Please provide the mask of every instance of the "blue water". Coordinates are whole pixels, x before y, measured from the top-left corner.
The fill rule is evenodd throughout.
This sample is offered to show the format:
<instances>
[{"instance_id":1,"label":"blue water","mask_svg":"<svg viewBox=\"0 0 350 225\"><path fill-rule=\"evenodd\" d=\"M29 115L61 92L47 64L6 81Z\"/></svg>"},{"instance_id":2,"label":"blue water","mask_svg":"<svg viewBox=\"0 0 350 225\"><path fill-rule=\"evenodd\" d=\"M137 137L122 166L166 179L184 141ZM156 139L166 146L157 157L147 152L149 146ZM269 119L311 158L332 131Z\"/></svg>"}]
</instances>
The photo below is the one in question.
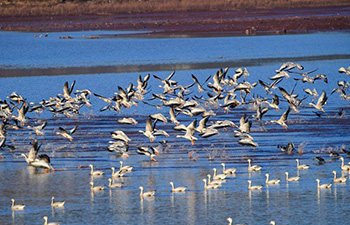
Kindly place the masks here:
<instances>
[{"instance_id":1,"label":"blue water","mask_svg":"<svg viewBox=\"0 0 350 225\"><path fill-rule=\"evenodd\" d=\"M43 224L43 216L48 215L49 221L58 221L66 224L227 224L226 218L233 217L233 223L266 224L273 220L278 224L347 224L349 220L350 183L333 185L331 190L317 190L315 178L319 178L322 183L332 182L334 169L341 176L340 160L330 161L328 150L338 151L349 163L350 157L339 150L341 145L350 146L349 102L340 100L338 93L330 95L338 80L349 81L349 76L337 73L340 67L349 67L349 58L313 59L307 57L350 54L350 33L322 33L299 35L210 38L182 38L168 39L118 38L82 39L82 35L114 34L114 32L97 31L90 32L50 33L47 38L34 38L34 33L0 32L0 59L0 68L55 68L79 66L159 64L163 63L228 62L232 60L301 57L306 57L306 61L297 61L308 70L318 69L313 75L320 73L326 74L329 80L328 84L318 80L314 85L299 82L295 90L302 98L304 88L316 88L319 94L325 89L329 97L323 117L318 118L307 104L313 100L309 96L300 108L300 114L290 112L287 130L266 121L278 119L289 105L281 100L280 112L270 109L264 117L262 123L253 120L252 135L259 146L255 149L239 145L233 135L234 128L220 129L220 135L205 139L201 138L192 146L188 140L176 138L177 132L172 129L173 124L157 123L157 128L166 130L170 136L167 140L169 148L161 152L158 162L152 162L146 157L136 153L137 147L150 144L148 139L137 131L145 128L146 116L160 111L168 117L168 108L157 110L140 102L139 106L123 110L120 115L113 112L98 112L106 104L95 96L90 97L92 108L82 107L80 115L73 118L53 117L48 111L44 115L28 114L30 125L43 117L48 123L43 136L39 137L27 129L15 131L9 128L7 135L8 142L16 146L16 150L1 149L0 168L1 183L0 188L0 224ZM0 78L0 100L15 91L34 103L61 93L64 82L77 82L74 90L89 88L92 92L108 97L112 97L118 86L126 88L130 82L135 84L139 75L154 74L160 77L167 77L172 71L150 71L144 72L27 77ZM124 164L134 166L134 171L116 182L124 182L124 188L92 193L89 186L90 178L88 164L92 163L98 169L107 172L102 178L94 178L95 185L106 185L111 172L110 167L119 167L119 158L106 150L111 131L122 129L132 140L130 144L130 158L124 159ZM48 173L29 167L19 153L27 153L32 138L37 138L42 145L41 152L49 155L56 172ZM229 167L237 168L236 175L228 177L227 182L217 190L204 191L202 179L215 167L221 172L222 161ZM273 60L269 63L247 67L251 75L246 80L250 82L261 80L268 81L282 63ZM173 79L184 85L189 85L192 81L190 74L194 74L202 81L218 69L203 68L176 71ZM255 114L250 105L238 107L225 115L222 109L211 108L218 114L211 121L229 119L237 124L244 113L251 115ZM306 143L303 154L288 155L280 151L276 144L286 145L290 140L297 146ZM79 125L72 142L55 134L59 126L69 128ZM157 190L155 198L140 200L138 188L141 184L147 190ZM151 99L151 93L161 93L160 82L152 77L149 82L150 92L144 99ZM132 115L139 123L135 126L120 125L115 120ZM252 158L254 164L263 166L262 172L248 173L247 158ZM176 186L188 186L188 192L171 194L169 181L174 181ZM63 209L51 209L50 202L52 195L59 201L67 201ZM27 204L25 211L10 211L11 198L15 199L17 204ZM280 185L265 186L265 173L269 173L271 179L281 179ZM310 170L297 172L295 158L300 158L301 163L310 165ZM288 91L296 84L292 77L278 84ZM262 191L247 191L249 178L256 185L264 185ZM292 176L301 175L300 181L287 183L284 174L286 170ZM259 84L248 98L259 95L269 98ZM190 123L194 118L182 114L177 117L184 124ZM319 155L329 162L320 166L312 159ZM345 108L345 116L341 118L335 116L340 108ZM192 150L198 158L196 162L189 160L189 154ZM197 95L196 86L192 86L190 96ZM72 35L73 39L59 39L58 36ZM230 68L228 75L233 76L235 68ZM165 137L157 137L155 145ZM215 156L213 161L209 161L209 156ZM274 93L281 95L277 88Z\"/></svg>"},{"instance_id":2,"label":"blue water","mask_svg":"<svg viewBox=\"0 0 350 225\"><path fill-rule=\"evenodd\" d=\"M195 38L163 38L159 39L145 38L112 38L88 39L80 38L84 35L89 36L103 34L114 34L110 32L94 31L92 32L49 33L48 37L35 38L33 33L1 32L0 37L0 53L0 68L44 68L110 65L158 64L167 63L218 62L245 59L272 58L285 57L318 56L332 54L348 54L350 48L348 33L323 33L296 35L237 37ZM59 37L69 35L74 39L59 39Z\"/></svg>"}]
</instances>

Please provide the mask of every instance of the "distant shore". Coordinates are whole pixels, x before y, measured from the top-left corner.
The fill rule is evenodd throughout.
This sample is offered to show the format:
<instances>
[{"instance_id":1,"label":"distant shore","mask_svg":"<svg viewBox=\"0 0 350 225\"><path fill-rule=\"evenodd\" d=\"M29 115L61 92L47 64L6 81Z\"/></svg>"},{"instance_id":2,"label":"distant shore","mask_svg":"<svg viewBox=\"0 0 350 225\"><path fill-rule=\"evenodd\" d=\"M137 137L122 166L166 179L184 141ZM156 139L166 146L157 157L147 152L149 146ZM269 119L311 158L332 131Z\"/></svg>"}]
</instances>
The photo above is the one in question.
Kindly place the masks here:
<instances>
[{"instance_id":1,"label":"distant shore","mask_svg":"<svg viewBox=\"0 0 350 225\"><path fill-rule=\"evenodd\" d=\"M15 16L10 16L0 13L0 31L19 31L43 33L56 32L93 30L140 31L127 36L140 37L175 37L198 36L228 36L251 35L282 34L309 33L316 32L339 31L350 31L350 3L344 3L336 6L331 5L326 7L270 8L227 10L202 10L198 11L190 10L167 12L123 13L110 13L102 15L93 14L80 14L76 15L67 13L69 15L45 15ZM5 9L4 8L0 6L0 12Z\"/></svg>"}]
</instances>

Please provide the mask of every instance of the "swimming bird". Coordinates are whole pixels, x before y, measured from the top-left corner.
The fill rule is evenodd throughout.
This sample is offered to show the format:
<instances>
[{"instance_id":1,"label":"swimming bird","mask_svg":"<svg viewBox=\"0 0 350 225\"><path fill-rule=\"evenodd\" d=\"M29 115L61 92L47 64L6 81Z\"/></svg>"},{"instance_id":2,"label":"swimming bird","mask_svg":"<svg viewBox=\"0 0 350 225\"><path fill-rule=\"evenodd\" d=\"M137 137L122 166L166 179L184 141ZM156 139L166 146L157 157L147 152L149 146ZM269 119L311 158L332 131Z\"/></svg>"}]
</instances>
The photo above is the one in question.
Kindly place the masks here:
<instances>
[{"instance_id":1,"label":"swimming bird","mask_svg":"<svg viewBox=\"0 0 350 225\"><path fill-rule=\"evenodd\" d=\"M108 187L109 185L109 188L121 188L122 186L122 184L120 183L112 183L112 179L110 178L108 178L109 183Z\"/></svg>"},{"instance_id":2,"label":"swimming bird","mask_svg":"<svg viewBox=\"0 0 350 225\"><path fill-rule=\"evenodd\" d=\"M219 185L215 184L208 184L207 186L207 180L206 179L202 179L202 180L204 183L204 188L207 189L216 189L220 186Z\"/></svg>"},{"instance_id":3,"label":"swimming bird","mask_svg":"<svg viewBox=\"0 0 350 225\"><path fill-rule=\"evenodd\" d=\"M44 221L44 225L59 225L62 223L58 222L52 222L48 223L48 218L49 217L45 216L43 218L45 222Z\"/></svg>"},{"instance_id":4,"label":"swimming bird","mask_svg":"<svg viewBox=\"0 0 350 225\"><path fill-rule=\"evenodd\" d=\"M345 171L350 171L350 165L345 165L344 160L344 158L342 157L340 157L341 163L341 169Z\"/></svg>"},{"instance_id":5,"label":"swimming bird","mask_svg":"<svg viewBox=\"0 0 350 225\"><path fill-rule=\"evenodd\" d=\"M94 186L94 182L92 180L90 183L91 187L91 191L100 191L104 190L105 187L103 186Z\"/></svg>"},{"instance_id":6,"label":"swimming bird","mask_svg":"<svg viewBox=\"0 0 350 225\"><path fill-rule=\"evenodd\" d=\"M71 130L67 131L67 130L61 127L59 127L59 131L56 132L57 135L61 135L66 138L70 140L68 141L72 141L72 139L73 139L71 135L75 132L78 127L79 126L74 126Z\"/></svg>"},{"instance_id":7,"label":"swimming bird","mask_svg":"<svg viewBox=\"0 0 350 225\"><path fill-rule=\"evenodd\" d=\"M222 179L215 179L211 180L211 174L207 174L208 180L207 179L208 185L217 185L221 186L222 184L226 182L226 180Z\"/></svg>"},{"instance_id":8,"label":"swimming bird","mask_svg":"<svg viewBox=\"0 0 350 225\"><path fill-rule=\"evenodd\" d=\"M299 163L299 159L296 159L297 165L297 169L300 170L304 170L309 169L309 165L302 164L301 166Z\"/></svg>"},{"instance_id":9,"label":"swimming bird","mask_svg":"<svg viewBox=\"0 0 350 225\"><path fill-rule=\"evenodd\" d=\"M315 156L313 160L317 160L319 165L321 165L325 163L326 163L325 159L321 157L317 156L316 157Z\"/></svg>"},{"instance_id":10,"label":"swimming bird","mask_svg":"<svg viewBox=\"0 0 350 225\"><path fill-rule=\"evenodd\" d=\"M266 181L264 182L268 185L279 184L280 182L280 180L278 179L269 180L269 175L267 172L265 175L266 177Z\"/></svg>"},{"instance_id":11,"label":"swimming bird","mask_svg":"<svg viewBox=\"0 0 350 225\"><path fill-rule=\"evenodd\" d=\"M15 205L15 200L13 199L10 200L12 201L11 208L13 210L24 210L25 206L25 204L17 205Z\"/></svg>"},{"instance_id":12,"label":"swimming bird","mask_svg":"<svg viewBox=\"0 0 350 225\"><path fill-rule=\"evenodd\" d=\"M174 183L172 182L170 182L170 184L172 187L172 192L185 192L187 187L180 187L174 188Z\"/></svg>"},{"instance_id":13,"label":"swimming bird","mask_svg":"<svg viewBox=\"0 0 350 225\"><path fill-rule=\"evenodd\" d=\"M316 179L317 183L317 188L320 189L330 189L332 185L332 183L326 184L324 184L320 185L320 180L318 179Z\"/></svg>"},{"instance_id":14,"label":"swimming bird","mask_svg":"<svg viewBox=\"0 0 350 225\"><path fill-rule=\"evenodd\" d=\"M263 186L262 185L252 186L251 184L251 180L248 180L248 185L249 183L248 188L248 190L258 190L262 189Z\"/></svg>"},{"instance_id":15,"label":"swimming bird","mask_svg":"<svg viewBox=\"0 0 350 225\"><path fill-rule=\"evenodd\" d=\"M115 172L115 167L111 167L112 172L111 176L112 174L112 177L116 178L123 177L124 176L126 172L124 171L119 170Z\"/></svg>"},{"instance_id":16,"label":"swimming bird","mask_svg":"<svg viewBox=\"0 0 350 225\"><path fill-rule=\"evenodd\" d=\"M310 104L309 102L309 105L314 107L315 108L325 113L325 111L322 107L325 105L328 98L327 99L326 93L324 90L318 100L316 106L315 104L311 102Z\"/></svg>"},{"instance_id":17,"label":"swimming bird","mask_svg":"<svg viewBox=\"0 0 350 225\"><path fill-rule=\"evenodd\" d=\"M281 149L281 151L285 152L285 150L288 154L292 154L292 151L295 150L295 146L293 142L287 142L289 143L285 146L277 145L277 147Z\"/></svg>"},{"instance_id":18,"label":"swimming bird","mask_svg":"<svg viewBox=\"0 0 350 225\"><path fill-rule=\"evenodd\" d=\"M289 177L289 173L287 172L285 172L286 177L286 181L295 182L299 180L301 178L299 176L293 177Z\"/></svg>"},{"instance_id":19,"label":"swimming bird","mask_svg":"<svg viewBox=\"0 0 350 225\"><path fill-rule=\"evenodd\" d=\"M216 180L223 180L227 177L226 176L225 174L217 174L217 169L215 168L213 168L213 179Z\"/></svg>"},{"instance_id":20,"label":"swimming bird","mask_svg":"<svg viewBox=\"0 0 350 225\"><path fill-rule=\"evenodd\" d=\"M333 182L336 183L345 183L347 179L346 177L341 177L337 178L336 175L336 171L332 171L332 172L334 175Z\"/></svg>"},{"instance_id":21,"label":"swimming bird","mask_svg":"<svg viewBox=\"0 0 350 225\"><path fill-rule=\"evenodd\" d=\"M91 167L91 171L90 175L93 176L100 176L104 174L104 172L102 171L94 171L93 166L92 164L89 164L90 169Z\"/></svg>"},{"instance_id":22,"label":"swimming bird","mask_svg":"<svg viewBox=\"0 0 350 225\"><path fill-rule=\"evenodd\" d=\"M133 168L132 166L123 166L123 161L120 161L120 166L119 170L123 172L131 172Z\"/></svg>"},{"instance_id":23,"label":"swimming bird","mask_svg":"<svg viewBox=\"0 0 350 225\"><path fill-rule=\"evenodd\" d=\"M55 198L56 197L52 196L51 205L53 208L58 207L64 207L65 201L57 202L55 202Z\"/></svg>"},{"instance_id":24,"label":"swimming bird","mask_svg":"<svg viewBox=\"0 0 350 225\"><path fill-rule=\"evenodd\" d=\"M288 108L282 115L279 120L273 120L269 121L272 123L276 123L282 126L284 128L282 129L287 129L288 127L287 122L286 124L288 116L288 115L290 111L290 107L288 107Z\"/></svg>"},{"instance_id":25,"label":"swimming bird","mask_svg":"<svg viewBox=\"0 0 350 225\"><path fill-rule=\"evenodd\" d=\"M156 192L157 191L152 191L144 192L144 188L141 186L139 187L140 191L140 196L141 198L146 197L151 197L155 196Z\"/></svg>"},{"instance_id":26,"label":"swimming bird","mask_svg":"<svg viewBox=\"0 0 350 225\"><path fill-rule=\"evenodd\" d=\"M248 159L248 171L253 172L259 171L263 168L261 166L257 165L251 165L251 159Z\"/></svg>"},{"instance_id":27,"label":"swimming bird","mask_svg":"<svg viewBox=\"0 0 350 225\"><path fill-rule=\"evenodd\" d=\"M223 168L223 174L230 175L230 174L234 174L236 172L236 168L232 168L226 169L225 167L225 163L221 163L221 164Z\"/></svg>"}]
</instances>

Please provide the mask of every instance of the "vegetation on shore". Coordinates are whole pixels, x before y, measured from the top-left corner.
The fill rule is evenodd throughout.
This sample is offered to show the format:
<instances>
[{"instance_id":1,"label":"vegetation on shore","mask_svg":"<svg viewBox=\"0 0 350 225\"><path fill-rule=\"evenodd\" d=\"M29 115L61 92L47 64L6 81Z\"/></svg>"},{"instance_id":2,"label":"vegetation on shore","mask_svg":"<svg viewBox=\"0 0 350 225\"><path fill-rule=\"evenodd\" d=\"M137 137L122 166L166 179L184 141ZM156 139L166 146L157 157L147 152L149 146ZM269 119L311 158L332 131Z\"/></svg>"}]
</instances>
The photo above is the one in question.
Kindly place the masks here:
<instances>
[{"instance_id":1,"label":"vegetation on shore","mask_svg":"<svg viewBox=\"0 0 350 225\"><path fill-rule=\"evenodd\" d=\"M174 0L170 1L166 0L0 0L0 17L24 17L47 16L89 15L108 15L128 13L144 13L194 11L222 11L244 9L260 9L283 8L317 7L338 6L350 6L349 0L316 0L318 1L311 0L219 0L215 1L207 0Z\"/></svg>"}]
</instances>

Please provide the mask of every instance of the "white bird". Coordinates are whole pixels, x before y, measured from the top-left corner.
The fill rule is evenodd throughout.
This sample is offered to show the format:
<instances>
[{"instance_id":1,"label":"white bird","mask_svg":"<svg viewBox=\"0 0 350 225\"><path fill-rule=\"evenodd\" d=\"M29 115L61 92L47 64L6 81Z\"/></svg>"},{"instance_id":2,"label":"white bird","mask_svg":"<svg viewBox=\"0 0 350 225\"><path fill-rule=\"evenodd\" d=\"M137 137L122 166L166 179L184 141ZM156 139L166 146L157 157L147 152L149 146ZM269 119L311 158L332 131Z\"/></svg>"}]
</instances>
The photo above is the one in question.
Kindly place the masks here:
<instances>
[{"instance_id":1,"label":"white bird","mask_svg":"<svg viewBox=\"0 0 350 225\"><path fill-rule=\"evenodd\" d=\"M257 165L251 165L251 159L248 159L248 171L253 172L260 171L262 167Z\"/></svg>"},{"instance_id":2,"label":"white bird","mask_svg":"<svg viewBox=\"0 0 350 225\"><path fill-rule=\"evenodd\" d=\"M289 173L287 172L285 172L286 176L286 180L292 182L298 181L300 178L299 176L293 177L289 177Z\"/></svg>"},{"instance_id":3,"label":"white bird","mask_svg":"<svg viewBox=\"0 0 350 225\"><path fill-rule=\"evenodd\" d=\"M185 191L187 187L176 187L175 189L174 184L173 182L170 182L170 184L172 187L172 192L185 192Z\"/></svg>"},{"instance_id":4,"label":"white bird","mask_svg":"<svg viewBox=\"0 0 350 225\"><path fill-rule=\"evenodd\" d=\"M296 159L297 165L297 169L300 170L304 170L309 169L309 165L305 165L305 164L300 165L299 160L300 159Z\"/></svg>"},{"instance_id":5,"label":"white bird","mask_svg":"<svg viewBox=\"0 0 350 225\"><path fill-rule=\"evenodd\" d=\"M341 177L337 178L336 175L336 171L332 171L332 172L334 175L333 182L336 183L345 183L347 179L346 177Z\"/></svg>"},{"instance_id":6,"label":"white bird","mask_svg":"<svg viewBox=\"0 0 350 225\"><path fill-rule=\"evenodd\" d=\"M251 180L248 180L249 186L248 184L248 189L251 190L258 190L262 189L263 186L262 185L254 186L251 185Z\"/></svg>"},{"instance_id":7,"label":"white bird","mask_svg":"<svg viewBox=\"0 0 350 225\"><path fill-rule=\"evenodd\" d=\"M213 179L216 180L223 180L227 177L226 176L225 174L217 174L217 169L215 168L213 168Z\"/></svg>"},{"instance_id":8,"label":"white bird","mask_svg":"<svg viewBox=\"0 0 350 225\"><path fill-rule=\"evenodd\" d=\"M230 174L234 174L236 172L236 168L232 168L226 169L225 167L225 163L221 163L221 164L223 168L223 174L229 175Z\"/></svg>"},{"instance_id":9,"label":"white bird","mask_svg":"<svg viewBox=\"0 0 350 225\"><path fill-rule=\"evenodd\" d=\"M202 179L202 180L204 183L204 188L207 189L216 189L220 186L219 185L213 184L208 184L207 186L207 180L206 179Z\"/></svg>"},{"instance_id":10,"label":"white bird","mask_svg":"<svg viewBox=\"0 0 350 225\"><path fill-rule=\"evenodd\" d=\"M317 183L317 188L320 189L330 189L332 185L332 183L326 184L324 184L320 185L320 180L318 179L316 179Z\"/></svg>"},{"instance_id":11,"label":"white bird","mask_svg":"<svg viewBox=\"0 0 350 225\"><path fill-rule=\"evenodd\" d=\"M139 123L133 118L121 118L123 119L119 119L116 121L120 124L129 124L136 125Z\"/></svg>"},{"instance_id":12,"label":"white bird","mask_svg":"<svg viewBox=\"0 0 350 225\"><path fill-rule=\"evenodd\" d=\"M341 163L341 169L345 171L350 171L350 166L349 165L345 165L344 160L344 158L342 157L340 157Z\"/></svg>"},{"instance_id":13,"label":"white bird","mask_svg":"<svg viewBox=\"0 0 350 225\"><path fill-rule=\"evenodd\" d=\"M152 122L151 118L147 118L146 122L145 131L141 130L139 130L139 132L144 134L145 136L149 138L150 142L152 142L157 138L154 135L155 122L153 125Z\"/></svg>"},{"instance_id":14,"label":"white bird","mask_svg":"<svg viewBox=\"0 0 350 225\"><path fill-rule=\"evenodd\" d=\"M58 207L64 207L65 201L57 202L55 202L55 197L53 196L51 201L51 205L53 208Z\"/></svg>"},{"instance_id":15,"label":"white bird","mask_svg":"<svg viewBox=\"0 0 350 225\"><path fill-rule=\"evenodd\" d=\"M25 204L17 205L15 205L15 200L13 199L10 200L12 201L11 208L13 210L24 210L25 206Z\"/></svg>"},{"instance_id":16,"label":"white bird","mask_svg":"<svg viewBox=\"0 0 350 225\"><path fill-rule=\"evenodd\" d=\"M104 190L104 186L94 186L94 182L92 181L90 182L91 188L91 190L94 191L100 191Z\"/></svg>"},{"instance_id":17,"label":"white bird","mask_svg":"<svg viewBox=\"0 0 350 225\"><path fill-rule=\"evenodd\" d=\"M89 164L90 169L91 167L91 171L90 175L93 176L100 176L104 174L104 172L102 171L94 171L93 166L92 164Z\"/></svg>"},{"instance_id":18,"label":"white bird","mask_svg":"<svg viewBox=\"0 0 350 225\"><path fill-rule=\"evenodd\" d=\"M282 126L284 128L282 129L287 129L288 127L287 122L286 124L288 116L290 111L290 107L288 107L288 108L282 115L279 120L273 120L269 121L272 123L276 123Z\"/></svg>"},{"instance_id":19,"label":"white bird","mask_svg":"<svg viewBox=\"0 0 350 225\"><path fill-rule=\"evenodd\" d=\"M140 191L140 196L141 198L146 197L151 197L155 196L156 191L150 191L146 192L142 191L145 189L141 186L139 187Z\"/></svg>"},{"instance_id":20,"label":"white bird","mask_svg":"<svg viewBox=\"0 0 350 225\"><path fill-rule=\"evenodd\" d=\"M44 225L59 225L62 223L58 222L52 222L48 223L48 218L49 217L45 216L42 218L45 220Z\"/></svg>"},{"instance_id":21,"label":"white bird","mask_svg":"<svg viewBox=\"0 0 350 225\"><path fill-rule=\"evenodd\" d=\"M324 114L325 112L326 111L322 108L327 102L326 103L327 99L326 93L324 90L318 100L316 105L313 103L309 103L310 106L312 106L317 109L323 112Z\"/></svg>"},{"instance_id":22,"label":"white bird","mask_svg":"<svg viewBox=\"0 0 350 225\"><path fill-rule=\"evenodd\" d=\"M119 170L115 172L115 168L113 167L111 167L112 173L112 177L116 178L117 177L123 177L125 174L125 172L123 172L120 170Z\"/></svg>"},{"instance_id":23,"label":"white bird","mask_svg":"<svg viewBox=\"0 0 350 225\"><path fill-rule=\"evenodd\" d=\"M122 186L122 184L120 183L112 183L112 179L110 178L108 178L109 183L108 187L109 185L109 188L121 188Z\"/></svg>"},{"instance_id":24,"label":"white bird","mask_svg":"<svg viewBox=\"0 0 350 225\"><path fill-rule=\"evenodd\" d=\"M269 174L267 173L265 174L266 178L266 181L265 181L267 185L278 184L279 184L280 180L279 179L275 179L269 180Z\"/></svg>"},{"instance_id":25,"label":"white bird","mask_svg":"<svg viewBox=\"0 0 350 225\"><path fill-rule=\"evenodd\" d=\"M123 166L123 161L120 161L120 169L118 169L122 172L131 172L133 168L132 166Z\"/></svg>"},{"instance_id":26,"label":"white bird","mask_svg":"<svg viewBox=\"0 0 350 225\"><path fill-rule=\"evenodd\" d=\"M208 180L208 185L216 185L221 186L223 182L224 183L227 181L225 180L220 180L218 179L214 180L214 178L211 182L211 175L209 174L207 174Z\"/></svg>"}]
</instances>

